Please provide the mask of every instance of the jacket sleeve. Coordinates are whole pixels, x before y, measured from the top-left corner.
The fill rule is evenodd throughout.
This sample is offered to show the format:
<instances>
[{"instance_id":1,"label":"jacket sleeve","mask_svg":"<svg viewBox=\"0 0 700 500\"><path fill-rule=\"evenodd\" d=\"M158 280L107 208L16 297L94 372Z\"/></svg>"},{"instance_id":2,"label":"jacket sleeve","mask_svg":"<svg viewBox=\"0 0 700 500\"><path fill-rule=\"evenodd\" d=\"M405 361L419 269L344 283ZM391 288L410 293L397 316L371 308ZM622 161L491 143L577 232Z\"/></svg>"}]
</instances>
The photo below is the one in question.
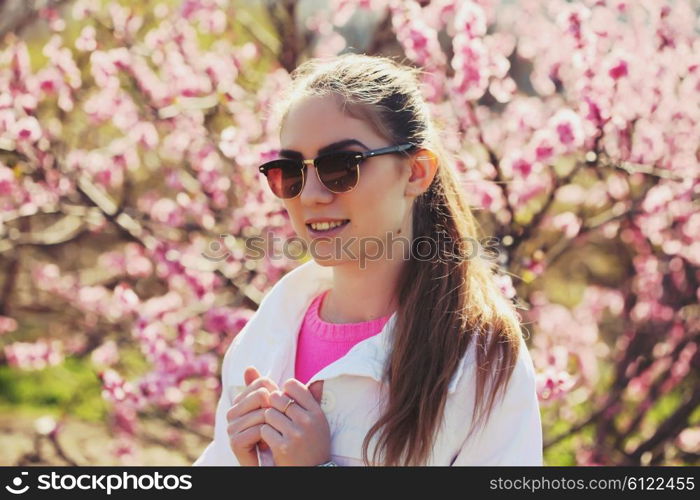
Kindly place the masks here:
<instances>
[{"instance_id":1,"label":"jacket sleeve","mask_svg":"<svg viewBox=\"0 0 700 500\"><path fill-rule=\"evenodd\" d=\"M515 367L503 398L496 398L490 416L486 419L482 430L477 429L464 443L453 461L452 465L497 466L543 466L542 448L543 450L541 420L538 402L534 367L526 346L523 340Z\"/></svg>"},{"instance_id":2,"label":"jacket sleeve","mask_svg":"<svg viewBox=\"0 0 700 500\"><path fill-rule=\"evenodd\" d=\"M200 456L193 464L195 466L239 466L240 464L230 447L228 438L226 414L232 405L229 391L230 385L229 376L233 350L237 344L234 339L227 352L222 363L221 378L221 394L217 406L215 418L214 437L213 441L207 446Z\"/></svg>"}]
</instances>

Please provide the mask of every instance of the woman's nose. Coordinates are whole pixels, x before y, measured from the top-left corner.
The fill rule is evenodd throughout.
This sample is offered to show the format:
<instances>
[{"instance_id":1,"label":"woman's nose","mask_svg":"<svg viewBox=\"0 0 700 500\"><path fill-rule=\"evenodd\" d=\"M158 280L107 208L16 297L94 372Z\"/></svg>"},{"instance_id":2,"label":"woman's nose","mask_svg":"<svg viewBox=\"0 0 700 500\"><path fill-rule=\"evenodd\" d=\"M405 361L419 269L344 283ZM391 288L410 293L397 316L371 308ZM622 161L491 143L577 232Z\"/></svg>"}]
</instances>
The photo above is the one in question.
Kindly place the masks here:
<instances>
[{"instance_id":1,"label":"woman's nose","mask_svg":"<svg viewBox=\"0 0 700 500\"><path fill-rule=\"evenodd\" d=\"M309 165L306 170L304 187L300 195L300 200L303 205L309 206L318 203L327 203L332 201L334 194L321 183L316 172L315 166Z\"/></svg>"}]
</instances>

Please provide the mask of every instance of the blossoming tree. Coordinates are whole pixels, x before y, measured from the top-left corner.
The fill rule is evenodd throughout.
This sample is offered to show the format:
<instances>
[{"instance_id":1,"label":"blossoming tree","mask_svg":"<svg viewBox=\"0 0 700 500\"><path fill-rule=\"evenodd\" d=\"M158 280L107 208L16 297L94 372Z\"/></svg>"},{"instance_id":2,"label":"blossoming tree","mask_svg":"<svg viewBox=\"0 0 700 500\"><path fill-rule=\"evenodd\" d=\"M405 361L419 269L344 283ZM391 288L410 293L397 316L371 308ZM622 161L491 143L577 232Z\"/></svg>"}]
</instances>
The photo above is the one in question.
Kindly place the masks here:
<instances>
[{"instance_id":1,"label":"blossoming tree","mask_svg":"<svg viewBox=\"0 0 700 500\"><path fill-rule=\"evenodd\" d=\"M291 0L258 4L220 0L120 1L78 0L42 10L34 29L6 35L0 50L0 361L16 370L38 370L74 357L92 361L110 408L116 455L135 460L141 419L154 416L171 426L170 445L182 443L182 434L210 435L219 384L219 358L270 287L299 262L278 252L260 259L248 259L243 247L249 238L294 235L281 204L270 194L254 166L272 157L279 145L269 108L301 60L353 50L397 57L424 70L422 88L481 223L499 242L502 291L518 303L536 367L545 436L545 459L548 464L657 464L698 462L700 424L698 378L700 247L700 43L696 8L691 1L562 0L503 2L492 0L331 0L324 10ZM143 369L128 374L123 354L137 352ZM48 311L61 322L31 327Z\"/></svg>"}]
</instances>

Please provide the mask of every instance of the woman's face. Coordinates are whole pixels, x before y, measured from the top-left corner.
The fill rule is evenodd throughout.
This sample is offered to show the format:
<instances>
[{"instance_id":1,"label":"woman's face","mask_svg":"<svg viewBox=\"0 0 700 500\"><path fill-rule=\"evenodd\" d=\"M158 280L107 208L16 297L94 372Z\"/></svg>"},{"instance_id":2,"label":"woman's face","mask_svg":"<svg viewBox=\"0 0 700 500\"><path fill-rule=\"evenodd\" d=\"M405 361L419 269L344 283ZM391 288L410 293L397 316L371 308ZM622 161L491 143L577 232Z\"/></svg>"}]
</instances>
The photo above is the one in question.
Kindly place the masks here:
<instances>
[{"instance_id":1,"label":"woman's face","mask_svg":"<svg viewBox=\"0 0 700 500\"><path fill-rule=\"evenodd\" d=\"M401 154L389 154L366 159L361 164L358 184L352 191L334 194L320 183L313 165L307 165L303 190L297 198L283 200L296 234L304 240L314 259L322 265L336 265L361 258L367 263L388 258L387 241L410 237L411 207L414 198L406 188L411 175L409 157ZM394 145L376 133L368 123L342 113L337 100L332 96L313 96L297 101L289 111L283 124L280 140L282 150L298 152L305 159L313 159L330 147L334 150L365 151ZM316 219L350 221L342 227L327 235L314 232L309 222Z\"/></svg>"}]
</instances>

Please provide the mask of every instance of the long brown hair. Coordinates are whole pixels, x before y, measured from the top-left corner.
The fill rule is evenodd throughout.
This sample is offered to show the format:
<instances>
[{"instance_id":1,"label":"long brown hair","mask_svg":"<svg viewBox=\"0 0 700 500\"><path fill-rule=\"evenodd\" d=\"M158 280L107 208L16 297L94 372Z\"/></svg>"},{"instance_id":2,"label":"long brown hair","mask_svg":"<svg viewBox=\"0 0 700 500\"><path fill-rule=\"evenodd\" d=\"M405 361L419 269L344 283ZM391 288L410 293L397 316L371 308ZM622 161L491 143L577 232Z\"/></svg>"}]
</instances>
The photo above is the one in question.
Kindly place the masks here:
<instances>
[{"instance_id":1,"label":"long brown hair","mask_svg":"<svg viewBox=\"0 0 700 500\"><path fill-rule=\"evenodd\" d=\"M380 432L371 463L389 465L418 465L427 463L443 417L450 381L471 343L476 342L476 391L470 436L491 412L498 393L504 393L518 355L521 332L518 316L512 304L500 292L493 278L494 259L472 258L478 237L477 225L464 194L460 189L452 161L443 147L418 83L419 70L384 57L355 54L346 54L332 58L307 60L294 70L287 94L276 106L276 122L281 126L293 102L302 97L313 95L338 95L345 114L368 121L382 137L394 144L411 142L434 153L439 163L436 175L428 190L414 200L412 240L449 241L452 246L431 260L409 258L395 290L398 300L397 321L391 333L392 347L385 368L385 376L389 383L386 409L369 431L363 443L363 460L369 464L368 450L371 437Z\"/></svg>"}]
</instances>

